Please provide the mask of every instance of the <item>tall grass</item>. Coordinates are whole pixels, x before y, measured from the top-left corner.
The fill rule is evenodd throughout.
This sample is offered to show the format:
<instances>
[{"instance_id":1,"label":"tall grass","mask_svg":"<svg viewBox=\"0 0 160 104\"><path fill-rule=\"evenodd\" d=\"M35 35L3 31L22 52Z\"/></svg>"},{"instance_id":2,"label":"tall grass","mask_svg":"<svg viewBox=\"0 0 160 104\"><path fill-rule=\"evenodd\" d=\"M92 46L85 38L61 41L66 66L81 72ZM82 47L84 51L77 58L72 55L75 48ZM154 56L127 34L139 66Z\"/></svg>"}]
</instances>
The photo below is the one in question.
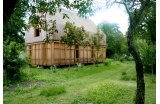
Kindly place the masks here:
<instances>
[{"instance_id":1,"label":"tall grass","mask_svg":"<svg viewBox=\"0 0 160 104\"><path fill-rule=\"evenodd\" d=\"M134 61L126 61L122 62L113 60L107 60L112 62L106 66L104 63L98 64L98 68L94 65L84 65L81 70L76 71L77 66L71 66L69 72L67 68L58 68L57 72L53 74L52 70L40 68L29 68L22 70L29 76L28 80L33 83L25 83L23 84L19 83L19 87L15 88L15 90L11 91L5 91L3 96L3 100L4 104L31 104L29 103L36 104L40 104L38 103L45 104L134 104L134 99L136 87L136 80L132 80L136 78L135 65ZM145 104L155 104L156 99L155 94L156 96L156 82L152 81L152 77L156 81L156 76L153 77L149 74L145 74L146 91L145 95L146 99L145 100Z\"/></svg>"},{"instance_id":2,"label":"tall grass","mask_svg":"<svg viewBox=\"0 0 160 104\"><path fill-rule=\"evenodd\" d=\"M120 100L125 103L126 102L131 102L131 104L133 100L132 99L128 99L128 101L124 101L127 99L122 99L122 97L128 96L132 95L132 92L129 91L131 90L127 89L129 88L123 85L119 85L112 82L108 82L110 83L101 84L89 90L84 96L85 102L95 104L116 104L118 100L119 101Z\"/></svg>"},{"instance_id":3,"label":"tall grass","mask_svg":"<svg viewBox=\"0 0 160 104\"><path fill-rule=\"evenodd\" d=\"M48 97L51 96L55 96L66 92L66 90L64 86L52 86L54 87L50 87L45 89L40 92L40 95Z\"/></svg>"}]
</instances>

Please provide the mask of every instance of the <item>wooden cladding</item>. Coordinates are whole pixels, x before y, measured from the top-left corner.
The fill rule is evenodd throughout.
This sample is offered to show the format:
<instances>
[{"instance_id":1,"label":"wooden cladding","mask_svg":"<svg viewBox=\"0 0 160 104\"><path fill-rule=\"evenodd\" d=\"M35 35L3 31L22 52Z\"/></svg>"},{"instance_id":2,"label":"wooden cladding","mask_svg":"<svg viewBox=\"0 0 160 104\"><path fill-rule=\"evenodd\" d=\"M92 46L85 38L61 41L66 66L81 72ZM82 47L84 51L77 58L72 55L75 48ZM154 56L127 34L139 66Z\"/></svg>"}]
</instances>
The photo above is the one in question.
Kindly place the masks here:
<instances>
[{"instance_id":1,"label":"wooden cladding","mask_svg":"<svg viewBox=\"0 0 160 104\"><path fill-rule=\"evenodd\" d=\"M92 46L83 47L83 46L74 45L70 46L70 47L65 44L57 42L51 42L47 43L41 42L42 43L35 44L31 44L26 46L26 52L27 56L31 57L32 61L32 64L45 66L62 65L66 65L80 63L94 63L97 59L99 62L103 62L106 58L106 47L103 47L103 46L98 50Z\"/></svg>"}]
</instances>

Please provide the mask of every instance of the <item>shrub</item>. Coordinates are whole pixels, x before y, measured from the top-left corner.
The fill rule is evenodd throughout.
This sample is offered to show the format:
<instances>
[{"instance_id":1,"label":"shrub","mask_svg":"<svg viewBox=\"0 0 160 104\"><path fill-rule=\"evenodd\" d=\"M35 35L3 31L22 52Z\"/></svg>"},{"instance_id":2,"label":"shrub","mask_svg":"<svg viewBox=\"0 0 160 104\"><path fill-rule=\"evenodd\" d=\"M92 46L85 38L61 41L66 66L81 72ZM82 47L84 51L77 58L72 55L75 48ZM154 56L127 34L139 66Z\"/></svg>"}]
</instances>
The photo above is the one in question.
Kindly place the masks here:
<instances>
[{"instance_id":1,"label":"shrub","mask_svg":"<svg viewBox=\"0 0 160 104\"><path fill-rule=\"evenodd\" d=\"M154 45L151 45L147 47L146 48L144 51L143 50L141 56L143 64L144 70L144 72L151 73L152 73L152 69L154 74L155 72L156 74L156 49Z\"/></svg>"},{"instance_id":2,"label":"shrub","mask_svg":"<svg viewBox=\"0 0 160 104\"><path fill-rule=\"evenodd\" d=\"M137 40L136 40L135 44L136 42L136 47L137 47L140 54L140 56L142 60L144 71L144 72L151 73L153 72L155 75L156 71L156 45L151 43L149 43L145 40L141 39Z\"/></svg>"},{"instance_id":3,"label":"shrub","mask_svg":"<svg viewBox=\"0 0 160 104\"><path fill-rule=\"evenodd\" d=\"M46 96L46 97L58 95L66 92L66 90L64 86L55 86L51 87L47 89L42 90L40 93L40 95Z\"/></svg>"},{"instance_id":4,"label":"shrub","mask_svg":"<svg viewBox=\"0 0 160 104\"><path fill-rule=\"evenodd\" d=\"M3 76L5 80L4 85L8 84L8 82L13 82L21 79L21 73L20 69L25 65L25 58L21 57L20 55L20 51L19 51L21 47L21 45L15 42L10 42L10 44L5 44L3 45L4 49L3 56L3 64L4 76Z\"/></svg>"},{"instance_id":5,"label":"shrub","mask_svg":"<svg viewBox=\"0 0 160 104\"><path fill-rule=\"evenodd\" d=\"M106 60L104 63L105 66L107 66L111 64L111 61L110 60Z\"/></svg>"}]
</instances>

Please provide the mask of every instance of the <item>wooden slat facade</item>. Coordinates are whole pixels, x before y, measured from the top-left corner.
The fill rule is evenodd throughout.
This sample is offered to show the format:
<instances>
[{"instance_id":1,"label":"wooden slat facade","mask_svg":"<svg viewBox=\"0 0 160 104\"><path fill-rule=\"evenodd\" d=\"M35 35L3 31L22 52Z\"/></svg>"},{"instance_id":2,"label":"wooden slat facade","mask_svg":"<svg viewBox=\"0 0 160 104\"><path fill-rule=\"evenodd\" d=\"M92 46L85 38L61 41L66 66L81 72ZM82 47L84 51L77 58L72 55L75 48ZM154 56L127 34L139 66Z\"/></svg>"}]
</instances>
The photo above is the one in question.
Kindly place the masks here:
<instances>
[{"instance_id":1,"label":"wooden slat facade","mask_svg":"<svg viewBox=\"0 0 160 104\"><path fill-rule=\"evenodd\" d=\"M63 43L53 41L53 42L46 43L42 42L31 44L27 44L26 47L26 55L32 59L31 64L45 66L62 65L67 65L71 64L72 65L78 63L94 63L98 57L101 57L97 60L100 62L103 62L106 58L106 48L107 47L103 46L99 49L99 52L97 52L96 48L93 46L89 46L85 47L76 45L73 45L70 47ZM102 57L99 56L101 55Z\"/></svg>"}]
</instances>

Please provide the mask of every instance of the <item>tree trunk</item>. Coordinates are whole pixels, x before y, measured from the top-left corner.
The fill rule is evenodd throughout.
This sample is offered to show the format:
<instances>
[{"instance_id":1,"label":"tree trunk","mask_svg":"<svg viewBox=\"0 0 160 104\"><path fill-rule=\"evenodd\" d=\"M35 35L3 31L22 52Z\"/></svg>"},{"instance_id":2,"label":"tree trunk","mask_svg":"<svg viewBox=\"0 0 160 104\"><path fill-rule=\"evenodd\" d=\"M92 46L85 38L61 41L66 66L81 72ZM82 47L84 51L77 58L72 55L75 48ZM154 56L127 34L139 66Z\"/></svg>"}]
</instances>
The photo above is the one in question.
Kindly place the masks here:
<instances>
[{"instance_id":1,"label":"tree trunk","mask_svg":"<svg viewBox=\"0 0 160 104\"><path fill-rule=\"evenodd\" d=\"M145 100L145 86L144 79L143 68L142 59L141 61L140 56L139 54L134 46L133 41L133 33L135 32L132 32L136 29L133 27L135 27L131 22L130 24L128 34L127 36L128 48L129 51L133 57L135 61L136 67L137 80L137 84L136 99L136 104L144 104Z\"/></svg>"}]
</instances>

